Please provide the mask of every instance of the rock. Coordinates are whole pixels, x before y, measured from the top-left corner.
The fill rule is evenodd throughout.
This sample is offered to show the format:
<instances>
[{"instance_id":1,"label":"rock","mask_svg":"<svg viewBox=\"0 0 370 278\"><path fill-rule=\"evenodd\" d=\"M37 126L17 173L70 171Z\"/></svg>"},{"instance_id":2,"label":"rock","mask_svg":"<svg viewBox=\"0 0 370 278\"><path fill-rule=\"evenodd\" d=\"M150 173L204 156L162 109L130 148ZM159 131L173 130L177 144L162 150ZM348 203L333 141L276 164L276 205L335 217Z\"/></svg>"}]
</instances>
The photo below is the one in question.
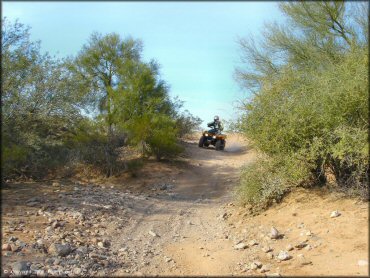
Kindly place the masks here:
<instances>
[{"instance_id":1,"label":"rock","mask_svg":"<svg viewBox=\"0 0 370 278\"><path fill-rule=\"evenodd\" d=\"M258 242L256 240L252 240L248 242L248 245L251 246L258 245Z\"/></svg>"},{"instance_id":2,"label":"rock","mask_svg":"<svg viewBox=\"0 0 370 278\"><path fill-rule=\"evenodd\" d=\"M249 267L249 269L253 270L257 270L258 269L258 265L254 262L252 262Z\"/></svg>"},{"instance_id":3,"label":"rock","mask_svg":"<svg viewBox=\"0 0 370 278\"><path fill-rule=\"evenodd\" d=\"M283 261L291 259L291 257L287 251L280 251L277 257L278 260Z\"/></svg>"},{"instance_id":4,"label":"rock","mask_svg":"<svg viewBox=\"0 0 370 278\"><path fill-rule=\"evenodd\" d=\"M64 222L56 220L57 221L52 222L51 227L55 229L59 227L63 227L65 224Z\"/></svg>"},{"instance_id":5,"label":"rock","mask_svg":"<svg viewBox=\"0 0 370 278\"><path fill-rule=\"evenodd\" d=\"M11 251L11 247L9 243L6 243L2 245L2 251Z\"/></svg>"},{"instance_id":6,"label":"rock","mask_svg":"<svg viewBox=\"0 0 370 278\"><path fill-rule=\"evenodd\" d=\"M263 264L259 261L254 261L253 263L257 265L258 268L261 268Z\"/></svg>"},{"instance_id":7,"label":"rock","mask_svg":"<svg viewBox=\"0 0 370 278\"><path fill-rule=\"evenodd\" d=\"M289 243L286 247L286 250L289 251L293 250L295 248L290 244Z\"/></svg>"},{"instance_id":8,"label":"rock","mask_svg":"<svg viewBox=\"0 0 370 278\"><path fill-rule=\"evenodd\" d=\"M267 253L266 256L268 259L273 259L274 257L275 256L271 253Z\"/></svg>"},{"instance_id":9,"label":"rock","mask_svg":"<svg viewBox=\"0 0 370 278\"><path fill-rule=\"evenodd\" d=\"M310 230L309 229L306 233L307 236L311 236L312 234Z\"/></svg>"},{"instance_id":10,"label":"rock","mask_svg":"<svg viewBox=\"0 0 370 278\"><path fill-rule=\"evenodd\" d=\"M40 246L43 246L45 243L43 239L39 239L35 242Z\"/></svg>"},{"instance_id":11,"label":"rock","mask_svg":"<svg viewBox=\"0 0 370 278\"><path fill-rule=\"evenodd\" d=\"M62 185L58 182L54 182L53 181L52 186L57 187Z\"/></svg>"},{"instance_id":12,"label":"rock","mask_svg":"<svg viewBox=\"0 0 370 278\"><path fill-rule=\"evenodd\" d=\"M269 271L270 269L267 265L263 265L260 270L260 273L264 273Z\"/></svg>"},{"instance_id":13,"label":"rock","mask_svg":"<svg viewBox=\"0 0 370 278\"><path fill-rule=\"evenodd\" d=\"M301 242L295 245L296 248L301 249L307 246L307 241L302 241L304 242Z\"/></svg>"},{"instance_id":14,"label":"rock","mask_svg":"<svg viewBox=\"0 0 370 278\"><path fill-rule=\"evenodd\" d=\"M48 251L50 254L58 256L62 256L63 257L69 255L72 251L72 249L70 245L68 244L58 244L54 243L49 246Z\"/></svg>"},{"instance_id":15,"label":"rock","mask_svg":"<svg viewBox=\"0 0 370 278\"><path fill-rule=\"evenodd\" d=\"M13 243L11 243L10 246L10 248L12 252L16 252L20 250L20 247L18 246Z\"/></svg>"},{"instance_id":16,"label":"rock","mask_svg":"<svg viewBox=\"0 0 370 278\"><path fill-rule=\"evenodd\" d=\"M339 217L341 214L338 210L334 210L336 211L332 211L330 215L331 218Z\"/></svg>"},{"instance_id":17,"label":"rock","mask_svg":"<svg viewBox=\"0 0 370 278\"><path fill-rule=\"evenodd\" d=\"M310 261L311 260L306 259L304 255L302 254L298 254L297 256L299 264L303 266L304 265L308 265L313 263Z\"/></svg>"},{"instance_id":18,"label":"rock","mask_svg":"<svg viewBox=\"0 0 370 278\"><path fill-rule=\"evenodd\" d=\"M358 260L358 266L367 266L368 265L368 261L366 260Z\"/></svg>"},{"instance_id":19,"label":"rock","mask_svg":"<svg viewBox=\"0 0 370 278\"><path fill-rule=\"evenodd\" d=\"M31 263L26 261L19 261L21 262L16 262L12 264L12 269L14 273L14 274L18 276L23 274L27 275L26 272L27 272L31 269L30 268Z\"/></svg>"},{"instance_id":20,"label":"rock","mask_svg":"<svg viewBox=\"0 0 370 278\"><path fill-rule=\"evenodd\" d=\"M25 202L27 203L38 202L40 202L39 198L38 197L34 197L29 199Z\"/></svg>"},{"instance_id":21,"label":"rock","mask_svg":"<svg viewBox=\"0 0 370 278\"><path fill-rule=\"evenodd\" d=\"M238 250L245 249L249 246L245 243L238 243L240 244L236 244L234 247L234 249Z\"/></svg>"},{"instance_id":22,"label":"rock","mask_svg":"<svg viewBox=\"0 0 370 278\"><path fill-rule=\"evenodd\" d=\"M264 246L260 249L264 252L267 253L273 251L273 250L274 249L269 246Z\"/></svg>"},{"instance_id":23,"label":"rock","mask_svg":"<svg viewBox=\"0 0 370 278\"><path fill-rule=\"evenodd\" d=\"M270 233L270 238L273 239L278 239L280 235L278 230L274 227L272 227Z\"/></svg>"},{"instance_id":24,"label":"rock","mask_svg":"<svg viewBox=\"0 0 370 278\"><path fill-rule=\"evenodd\" d=\"M13 256L12 255L13 253L9 251L5 251L7 252L4 252L4 256L7 257Z\"/></svg>"},{"instance_id":25,"label":"rock","mask_svg":"<svg viewBox=\"0 0 370 278\"><path fill-rule=\"evenodd\" d=\"M37 263L36 264L32 264L30 267L31 272L32 271L35 271L41 268L41 265Z\"/></svg>"},{"instance_id":26,"label":"rock","mask_svg":"<svg viewBox=\"0 0 370 278\"><path fill-rule=\"evenodd\" d=\"M53 264L55 259L53 258L48 258L46 259L45 260L45 264L49 265Z\"/></svg>"},{"instance_id":27,"label":"rock","mask_svg":"<svg viewBox=\"0 0 370 278\"><path fill-rule=\"evenodd\" d=\"M173 258L166 257L165 255L164 259L166 263L167 261L167 263L173 260L171 259Z\"/></svg>"},{"instance_id":28,"label":"rock","mask_svg":"<svg viewBox=\"0 0 370 278\"><path fill-rule=\"evenodd\" d=\"M303 248L306 250L311 250L312 248L312 246L308 244Z\"/></svg>"},{"instance_id":29,"label":"rock","mask_svg":"<svg viewBox=\"0 0 370 278\"><path fill-rule=\"evenodd\" d=\"M159 237L160 236L151 230L148 232L151 236L155 237Z\"/></svg>"},{"instance_id":30,"label":"rock","mask_svg":"<svg viewBox=\"0 0 370 278\"><path fill-rule=\"evenodd\" d=\"M14 242L18 240L18 238L13 236L11 236L8 240L8 242Z\"/></svg>"},{"instance_id":31,"label":"rock","mask_svg":"<svg viewBox=\"0 0 370 278\"><path fill-rule=\"evenodd\" d=\"M98 242L98 244L97 244L100 248L104 248L104 243L102 242Z\"/></svg>"},{"instance_id":32,"label":"rock","mask_svg":"<svg viewBox=\"0 0 370 278\"><path fill-rule=\"evenodd\" d=\"M103 239L103 242L102 240L104 247L106 247L107 248L111 246L111 242L107 239Z\"/></svg>"}]
</instances>

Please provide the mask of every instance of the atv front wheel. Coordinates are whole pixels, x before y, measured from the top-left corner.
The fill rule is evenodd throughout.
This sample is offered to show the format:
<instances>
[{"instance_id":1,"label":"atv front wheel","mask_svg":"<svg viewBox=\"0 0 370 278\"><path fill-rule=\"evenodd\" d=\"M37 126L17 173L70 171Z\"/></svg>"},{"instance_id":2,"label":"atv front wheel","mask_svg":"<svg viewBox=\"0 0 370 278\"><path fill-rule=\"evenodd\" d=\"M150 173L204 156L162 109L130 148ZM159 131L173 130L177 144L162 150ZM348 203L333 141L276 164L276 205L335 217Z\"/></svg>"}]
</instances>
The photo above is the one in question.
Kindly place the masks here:
<instances>
[{"instance_id":1,"label":"atv front wheel","mask_svg":"<svg viewBox=\"0 0 370 278\"><path fill-rule=\"evenodd\" d=\"M225 140L222 140L222 144L221 145L220 150L224 150L226 144Z\"/></svg>"},{"instance_id":2,"label":"atv front wheel","mask_svg":"<svg viewBox=\"0 0 370 278\"><path fill-rule=\"evenodd\" d=\"M205 139L205 138L206 137L202 136L199 141L198 147L199 145L199 147L203 147Z\"/></svg>"},{"instance_id":3,"label":"atv front wheel","mask_svg":"<svg viewBox=\"0 0 370 278\"><path fill-rule=\"evenodd\" d=\"M215 148L218 152L219 149L220 151L222 147L222 143L221 140L217 140L215 144Z\"/></svg>"}]
</instances>

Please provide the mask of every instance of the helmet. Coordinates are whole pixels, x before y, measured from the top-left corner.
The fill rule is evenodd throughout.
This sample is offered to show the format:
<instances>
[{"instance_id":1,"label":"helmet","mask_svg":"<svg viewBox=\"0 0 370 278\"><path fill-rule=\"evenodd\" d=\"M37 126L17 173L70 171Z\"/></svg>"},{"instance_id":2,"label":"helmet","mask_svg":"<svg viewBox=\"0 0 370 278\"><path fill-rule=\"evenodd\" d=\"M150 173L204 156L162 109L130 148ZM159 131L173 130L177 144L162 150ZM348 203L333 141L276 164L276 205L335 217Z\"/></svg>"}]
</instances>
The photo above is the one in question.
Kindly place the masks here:
<instances>
[{"instance_id":1,"label":"helmet","mask_svg":"<svg viewBox=\"0 0 370 278\"><path fill-rule=\"evenodd\" d=\"M219 116L215 115L217 116L214 116L214 121L219 121Z\"/></svg>"}]
</instances>

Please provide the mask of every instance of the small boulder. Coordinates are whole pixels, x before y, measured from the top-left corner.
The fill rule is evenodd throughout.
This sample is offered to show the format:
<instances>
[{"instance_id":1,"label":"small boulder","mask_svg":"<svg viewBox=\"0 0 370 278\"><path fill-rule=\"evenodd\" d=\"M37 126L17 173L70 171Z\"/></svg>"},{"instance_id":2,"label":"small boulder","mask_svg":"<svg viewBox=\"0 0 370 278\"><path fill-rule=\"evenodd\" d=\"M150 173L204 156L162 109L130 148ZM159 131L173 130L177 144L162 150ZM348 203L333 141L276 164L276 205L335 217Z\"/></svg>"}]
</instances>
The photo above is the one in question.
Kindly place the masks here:
<instances>
[{"instance_id":1,"label":"small boulder","mask_svg":"<svg viewBox=\"0 0 370 278\"><path fill-rule=\"evenodd\" d=\"M303 266L303 265L307 265L312 264L312 262L306 258L303 254L298 254L297 256L299 264Z\"/></svg>"},{"instance_id":2,"label":"small boulder","mask_svg":"<svg viewBox=\"0 0 370 278\"><path fill-rule=\"evenodd\" d=\"M254 264L256 264L258 268L261 268L263 264L259 261L254 261Z\"/></svg>"},{"instance_id":3,"label":"small boulder","mask_svg":"<svg viewBox=\"0 0 370 278\"><path fill-rule=\"evenodd\" d=\"M260 249L264 252L267 253L273 251L273 248L269 246L264 246Z\"/></svg>"},{"instance_id":4,"label":"small boulder","mask_svg":"<svg viewBox=\"0 0 370 278\"><path fill-rule=\"evenodd\" d=\"M73 270L73 274L77 275L77 276L81 275L82 271L82 269L77 267L78 268L74 268Z\"/></svg>"},{"instance_id":5,"label":"small boulder","mask_svg":"<svg viewBox=\"0 0 370 278\"><path fill-rule=\"evenodd\" d=\"M100 248L104 248L104 243L102 242L98 242L98 244L97 244Z\"/></svg>"},{"instance_id":6,"label":"small boulder","mask_svg":"<svg viewBox=\"0 0 370 278\"><path fill-rule=\"evenodd\" d=\"M155 237L159 237L160 236L151 230L148 232L151 236Z\"/></svg>"},{"instance_id":7,"label":"small boulder","mask_svg":"<svg viewBox=\"0 0 370 278\"><path fill-rule=\"evenodd\" d=\"M249 246L247 244L242 242L243 243L236 244L234 247L234 249L239 250L245 249Z\"/></svg>"},{"instance_id":8,"label":"small boulder","mask_svg":"<svg viewBox=\"0 0 370 278\"><path fill-rule=\"evenodd\" d=\"M271 239L278 239L280 235L278 230L274 227L272 227L269 235Z\"/></svg>"},{"instance_id":9,"label":"small boulder","mask_svg":"<svg viewBox=\"0 0 370 278\"><path fill-rule=\"evenodd\" d=\"M249 247L250 246L258 245L258 242L255 240L250 240L248 243Z\"/></svg>"},{"instance_id":10,"label":"small boulder","mask_svg":"<svg viewBox=\"0 0 370 278\"><path fill-rule=\"evenodd\" d=\"M269 271L270 269L267 265L263 265L260 270L260 273L264 273Z\"/></svg>"},{"instance_id":11,"label":"small boulder","mask_svg":"<svg viewBox=\"0 0 370 278\"><path fill-rule=\"evenodd\" d=\"M283 261L291 259L291 257L287 251L280 251L277 257L278 260Z\"/></svg>"},{"instance_id":12,"label":"small boulder","mask_svg":"<svg viewBox=\"0 0 370 278\"><path fill-rule=\"evenodd\" d=\"M12 271L13 271L15 275L19 276L20 275L27 275L30 268L31 263L26 261L19 261L21 262L16 262L12 264Z\"/></svg>"},{"instance_id":13,"label":"small boulder","mask_svg":"<svg viewBox=\"0 0 370 278\"><path fill-rule=\"evenodd\" d=\"M107 239L103 239L103 242L102 240L104 247L106 247L107 248L111 246L111 242Z\"/></svg>"},{"instance_id":14,"label":"small boulder","mask_svg":"<svg viewBox=\"0 0 370 278\"><path fill-rule=\"evenodd\" d=\"M72 251L72 249L70 245L68 244L58 244L54 243L49 246L48 251L50 254L63 257L69 255Z\"/></svg>"},{"instance_id":15,"label":"small boulder","mask_svg":"<svg viewBox=\"0 0 370 278\"><path fill-rule=\"evenodd\" d=\"M331 218L339 217L341 214L338 210L334 210L336 211L332 211L330 215Z\"/></svg>"},{"instance_id":16,"label":"small boulder","mask_svg":"<svg viewBox=\"0 0 370 278\"><path fill-rule=\"evenodd\" d=\"M275 256L271 253L267 253L266 256L268 259L273 259L274 257Z\"/></svg>"},{"instance_id":17,"label":"small boulder","mask_svg":"<svg viewBox=\"0 0 370 278\"><path fill-rule=\"evenodd\" d=\"M258 265L254 262L252 262L249 267L249 269L253 270L257 270L258 269Z\"/></svg>"},{"instance_id":18,"label":"small boulder","mask_svg":"<svg viewBox=\"0 0 370 278\"><path fill-rule=\"evenodd\" d=\"M9 243L4 243L2 246L2 251L11 251L11 247Z\"/></svg>"},{"instance_id":19,"label":"small boulder","mask_svg":"<svg viewBox=\"0 0 370 278\"><path fill-rule=\"evenodd\" d=\"M289 243L286 247L286 250L289 251L293 250L295 248L290 244Z\"/></svg>"},{"instance_id":20,"label":"small boulder","mask_svg":"<svg viewBox=\"0 0 370 278\"><path fill-rule=\"evenodd\" d=\"M307 246L307 241L302 241L304 242L301 242L295 245L296 248L301 249Z\"/></svg>"},{"instance_id":21,"label":"small boulder","mask_svg":"<svg viewBox=\"0 0 370 278\"><path fill-rule=\"evenodd\" d=\"M303 248L306 250L311 250L312 248L312 246L308 244L306 244L308 245Z\"/></svg>"}]
</instances>

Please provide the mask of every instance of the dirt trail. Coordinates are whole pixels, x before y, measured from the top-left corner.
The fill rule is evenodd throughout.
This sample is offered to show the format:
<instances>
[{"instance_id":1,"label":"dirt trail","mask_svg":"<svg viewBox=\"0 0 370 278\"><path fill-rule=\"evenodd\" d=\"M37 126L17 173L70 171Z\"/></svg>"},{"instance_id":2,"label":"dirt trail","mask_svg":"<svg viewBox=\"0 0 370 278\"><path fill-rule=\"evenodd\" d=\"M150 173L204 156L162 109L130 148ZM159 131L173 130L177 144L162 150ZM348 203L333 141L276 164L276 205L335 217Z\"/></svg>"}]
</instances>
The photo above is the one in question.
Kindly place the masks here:
<instances>
[{"instance_id":1,"label":"dirt trail","mask_svg":"<svg viewBox=\"0 0 370 278\"><path fill-rule=\"evenodd\" d=\"M367 204L348 199L338 198L331 194L310 193L302 189L287 197L284 202L255 217L251 216L248 210L234 205L233 188L239 179L241 166L255 160L255 154L241 137L231 135L224 152L217 152L213 148L199 149L196 141L185 142L186 152L182 159L174 163L149 163L137 173L135 178L105 181L101 184L65 183L57 187L46 184L21 184L3 189L3 219L2 238L16 237L25 247L3 253L2 269L11 272L13 263L22 260L32 262L33 271L43 271L51 275L110 275L228 275L368 275L368 209ZM69 244L74 246L66 257L57 257L48 247L54 243ZM304 241L308 246L302 249L294 248L290 253L292 259L280 262L276 258L281 250L286 250L288 244L294 245ZM284 237L277 240L269 239L268 234L272 226L276 227ZM259 262L264 265L265 273L259 269L250 269L251 262ZM338 210L343 214L337 218L329 217L332 210ZM249 247L239 250L234 248L237 243L246 243ZM273 251L266 253L262 250L269 245ZM33 196L37 200L27 200Z\"/></svg>"},{"instance_id":2,"label":"dirt trail","mask_svg":"<svg viewBox=\"0 0 370 278\"><path fill-rule=\"evenodd\" d=\"M200 149L195 141L187 142L185 164L180 172L172 181L173 187L165 197L161 196L149 202L144 214L140 215L140 219L137 226L131 230L132 238L140 242L146 242L146 247L150 247L161 256L155 256L150 264L140 268L140 273L149 274L178 275L227 275L233 273L236 265L240 260L240 253L233 250L233 242L227 239L229 231L226 223L219 217L222 213L222 205L232 201L233 186L239 178L241 166L254 158L240 137L234 137L229 140L227 149L223 152L216 152L213 147ZM154 238L147 233L152 230L160 236ZM124 274L117 271L118 276Z\"/></svg>"}]
</instances>

